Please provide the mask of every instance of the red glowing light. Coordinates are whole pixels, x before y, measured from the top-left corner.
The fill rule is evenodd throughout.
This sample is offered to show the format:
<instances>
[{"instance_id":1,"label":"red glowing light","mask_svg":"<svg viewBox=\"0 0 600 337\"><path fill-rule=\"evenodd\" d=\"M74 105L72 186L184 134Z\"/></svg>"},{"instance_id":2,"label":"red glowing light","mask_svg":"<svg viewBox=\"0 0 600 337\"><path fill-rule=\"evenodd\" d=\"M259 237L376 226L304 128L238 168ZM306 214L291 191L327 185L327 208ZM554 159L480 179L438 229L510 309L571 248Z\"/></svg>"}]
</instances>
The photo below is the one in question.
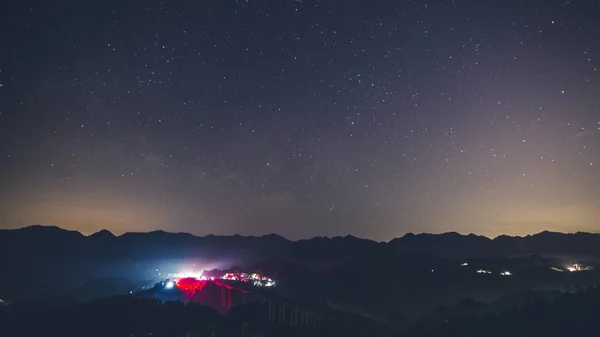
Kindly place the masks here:
<instances>
[{"instance_id":1,"label":"red glowing light","mask_svg":"<svg viewBox=\"0 0 600 337\"><path fill-rule=\"evenodd\" d=\"M184 291L201 291L204 286L206 285L207 281L189 277L190 278L185 278L181 279L176 283L176 287Z\"/></svg>"}]
</instances>

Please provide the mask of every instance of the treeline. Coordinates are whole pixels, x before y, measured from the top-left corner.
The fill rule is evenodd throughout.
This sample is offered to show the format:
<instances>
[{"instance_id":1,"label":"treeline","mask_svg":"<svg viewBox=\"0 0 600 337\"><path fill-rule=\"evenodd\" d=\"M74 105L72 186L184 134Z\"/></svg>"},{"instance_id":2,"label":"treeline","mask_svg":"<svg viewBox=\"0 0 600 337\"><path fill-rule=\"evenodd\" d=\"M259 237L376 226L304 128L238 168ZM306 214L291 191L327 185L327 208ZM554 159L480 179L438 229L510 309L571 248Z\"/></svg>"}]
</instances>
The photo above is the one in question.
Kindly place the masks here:
<instances>
[{"instance_id":1,"label":"treeline","mask_svg":"<svg viewBox=\"0 0 600 337\"><path fill-rule=\"evenodd\" d=\"M30 303L24 303L0 308L0 335L13 337L22 336L79 336L135 337L144 336L160 337L241 336L325 336L329 337L348 336L345 332L326 327L305 327L280 325L276 326L268 324L266 306L256 302L232 308L226 316L219 316L213 308L193 303L184 303L180 301L164 302L154 299L144 299L131 296L120 296L67 306L48 306Z\"/></svg>"},{"instance_id":2,"label":"treeline","mask_svg":"<svg viewBox=\"0 0 600 337\"><path fill-rule=\"evenodd\" d=\"M562 337L567 336L600 336L600 288L596 286L573 293L564 293L550 300L539 297L531 299L526 305L505 311L501 314L489 314L453 319L431 331L424 326L405 331L401 336L420 337L457 337L484 336L488 337L505 336L517 337L526 336Z\"/></svg>"},{"instance_id":3,"label":"treeline","mask_svg":"<svg viewBox=\"0 0 600 337\"><path fill-rule=\"evenodd\" d=\"M129 336L179 337L222 336L348 336L348 332L324 328L307 328L284 326L269 326L264 305L253 303L234 308L225 316L219 316L213 308L192 303L174 302L163 302L153 299L142 299L131 296L121 296L68 306L48 306L24 303L0 308L0 336ZM579 292L562 294L549 301L541 297L532 297L526 305L505 311L501 314L488 314L452 319L434 329L424 326L414 327L401 333L400 337L432 337L509 336L513 337L528 336L560 337L567 336L600 336L600 288L596 286Z\"/></svg>"},{"instance_id":4,"label":"treeline","mask_svg":"<svg viewBox=\"0 0 600 337\"><path fill-rule=\"evenodd\" d=\"M2 308L0 312L0 326L2 330L1 334L5 336L147 336L185 336L189 334L201 336L206 336L215 331L219 320L217 312L212 308L191 303L175 302L163 302L152 299L140 299L130 296L122 296L102 299L96 301L68 306L47 306L25 303Z\"/></svg>"}]
</instances>

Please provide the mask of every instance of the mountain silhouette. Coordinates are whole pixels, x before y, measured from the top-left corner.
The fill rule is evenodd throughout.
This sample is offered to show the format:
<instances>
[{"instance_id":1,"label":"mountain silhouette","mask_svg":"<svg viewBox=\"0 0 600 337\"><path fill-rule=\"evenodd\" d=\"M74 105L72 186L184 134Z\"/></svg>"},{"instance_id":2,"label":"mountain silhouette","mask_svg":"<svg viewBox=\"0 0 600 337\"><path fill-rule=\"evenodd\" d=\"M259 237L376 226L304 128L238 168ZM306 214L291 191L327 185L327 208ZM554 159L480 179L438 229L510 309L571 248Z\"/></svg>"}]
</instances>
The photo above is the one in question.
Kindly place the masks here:
<instances>
[{"instance_id":1,"label":"mountain silhouette","mask_svg":"<svg viewBox=\"0 0 600 337\"><path fill-rule=\"evenodd\" d=\"M523 257L526 271L536 260L530 256L566 258L579 257L592 259L600 254L600 234L582 233L567 234L547 231L522 237L500 236L493 239L472 234L464 235L454 232L439 234L407 234L384 243L352 236L322 237L293 241L275 234L259 236L196 236L186 233L171 233L163 231L128 233L117 235L105 230L86 236L78 232L57 227L36 225L19 229L0 230L0 298L19 300L69 292L70 288L87 284L95 279L112 280L127 280L139 287L155 281L169 273L195 268L211 269L215 268L246 267L257 269L288 281L288 290L320 298L326 295L314 290L319 288L358 289L368 289L369 279L364 273L386 273L387 268L394 273L397 280L403 280L403 270L428 270L446 265L458 265L456 259L467 259L475 265L504 266L507 258ZM517 260L512 262L516 267L521 261ZM340 280L346 280L342 288Z\"/></svg>"},{"instance_id":2,"label":"mountain silhouette","mask_svg":"<svg viewBox=\"0 0 600 337\"><path fill-rule=\"evenodd\" d=\"M76 231L63 229L55 226L45 226L36 225L18 229L0 230L0 245L5 254L0 258L5 261L29 259L68 258L82 257L89 258L97 258L105 254L114 256L120 254L122 258L141 257L161 258L170 257L209 257L221 254L248 258L278 260L294 259L306 262L378 258L400 257L416 255L457 258L468 257L542 255L564 256L569 255L600 255L600 234L579 232L572 234L544 231L540 233L521 237L501 235L493 239L472 234L464 235L454 232L438 234L417 234L409 233L399 238L395 238L387 242L378 242L349 235L330 238L322 237L292 241L275 234L270 234L259 237L235 235L231 236L197 236L187 233L172 233L163 231L141 232L130 232L117 236L107 230L102 230L91 235L86 236Z\"/></svg>"}]
</instances>

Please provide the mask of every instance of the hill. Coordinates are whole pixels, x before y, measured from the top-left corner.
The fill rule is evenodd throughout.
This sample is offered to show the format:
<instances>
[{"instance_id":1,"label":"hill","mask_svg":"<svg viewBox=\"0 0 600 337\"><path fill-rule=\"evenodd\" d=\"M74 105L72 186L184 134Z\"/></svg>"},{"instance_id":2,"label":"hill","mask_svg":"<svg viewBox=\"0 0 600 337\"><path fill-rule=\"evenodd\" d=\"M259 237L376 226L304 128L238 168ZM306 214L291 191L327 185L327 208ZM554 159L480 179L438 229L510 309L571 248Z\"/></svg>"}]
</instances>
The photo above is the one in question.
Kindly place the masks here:
<instances>
[{"instance_id":1,"label":"hill","mask_svg":"<svg viewBox=\"0 0 600 337\"><path fill-rule=\"evenodd\" d=\"M196 236L186 233L170 233L162 231L116 235L105 230L86 236L78 232L47 226L32 226L19 229L0 230L0 298L13 302L29 299L45 298L49 301L74 301L119 294L153 284L170 273L191 270L224 269L237 266L263 272L278 279L278 292L286 296L322 303L405 326L438 305L453 305L461 298L468 297L488 301L532 288L563 289L585 286L600 280L598 274L571 275L550 271L550 265L562 266L573 258L595 259L600 253L600 235L588 233L567 234L548 232L522 237L501 236L494 239L481 236L455 233L433 234L409 234L383 243L351 236L323 237L294 241L272 234L258 237L240 236ZM507 269L516 274L510 282L498 274ZM479 268L494 270L494 275L482 276L475 272ZM564 263L557 263L545 257L570 258ZM469 261L468 267L460 267L463 261Z\"/></svg>"},{"instance_id":2,"label":"hill","mask_svg":"<svg viewBox=\"0 0 600 337\"><path fill-rule=\"evenodd\" d=\"M87 237L78 232L57 227L36 225L19 229L0 230L0 245L3 251L1 258L4 266L58 258L68 260L100 260L108 258L130 259L136 258L212 258L245 261L286 260L313 265L339 264L348 261L374 261L391 257L400 258L418 255L423 256L449 258L543 255L548 256L600 256L600 234L582 233L567 234L547 231L523 237L500 236L494 239L471 234L463 235L457 233L429 234L410 234L384 242L377 242L348 235L343 237L317 237L305 240L291 241L275 234L258 237L244 236L196 236L186 233L170 233L162 231L143 233L126 233L117 237L105 229Z\"/></svg>"}]
</instances>

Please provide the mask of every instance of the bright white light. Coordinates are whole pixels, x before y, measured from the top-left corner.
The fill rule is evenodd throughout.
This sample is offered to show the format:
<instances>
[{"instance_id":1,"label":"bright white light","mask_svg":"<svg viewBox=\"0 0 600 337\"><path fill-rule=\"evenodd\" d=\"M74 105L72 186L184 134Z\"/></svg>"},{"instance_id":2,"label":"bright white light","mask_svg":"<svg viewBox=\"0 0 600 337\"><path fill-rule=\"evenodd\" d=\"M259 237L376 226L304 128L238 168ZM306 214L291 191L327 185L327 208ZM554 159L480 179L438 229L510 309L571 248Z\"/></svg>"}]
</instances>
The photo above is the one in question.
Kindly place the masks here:
<instances>
[{"instance_id":1,"label":"bright white light","mask_svg":"<svg viewBox=\"0 0 600 337\"><path fill-rule=\"evenodd\" d=\"M501 272L500 275L505 276L511 276L512 274L512 273L508 271L503 271L505 272Z\"/></svg>"},{"instance_id":2,"label":"bright white light","mask_svg":"<svg viewBox=\"0 0 600 337\"><path fill-rule=\"evenodd\" d=\"M588 266L583 266L579 264L576 263L571 266L567 266L569 267L565 268L571 272L575 272L586 271L593 269L592 267Z\"/></svg>"},{"instance_id":3,"label":"bright white light","mask_svg":"<svg viewBox=\"0 0 600 337\"><path fill-rule=\"evenodd\" d=\"M468 266L468 263L466 262L462 263L461 266L464 266L462 267L467 266Z\"/></svg>"},{"instance_id":4,"label":"bright white light","mask_svg":"<svg viewBox=\"0 0 600 337\"><path fill-rule=\"evenodd\" d=\"M487 270L480 269L476 271L478 272L476 273L485 274L491 274L491 271Z\"/></svg>"},{"instance_id":5,"label":"bright white light","mask_svg":"<svg viewBox=\"0 0 600 337\"><path fill-rule=\"evenodd\" d=\"M222 279L229 280L239 280L239 279L235 274L231 273L226 273L222 278Z\"/></svg>"},{"instance_id":6,"label":"bright white light","mask_svg":"<svg viewBox=\"0 0 600 337\"><path fill-rule=\"evenodd\" d=\"M166 289L172 289L174 287L174 283L172 281L168 281L165 286Z\"/></svg>"},{"instance_id":7,"label":"bright white light","mask_svg":"<svg viewBox=\"0 0 600 337\"><path fill-rule=\"evenodd\" d=\"M183 271L185 272L175 273L174 276L176 278L190 278L201 279L203 275L203 271L197 272Z\"/></svg>"}]
</instances>

